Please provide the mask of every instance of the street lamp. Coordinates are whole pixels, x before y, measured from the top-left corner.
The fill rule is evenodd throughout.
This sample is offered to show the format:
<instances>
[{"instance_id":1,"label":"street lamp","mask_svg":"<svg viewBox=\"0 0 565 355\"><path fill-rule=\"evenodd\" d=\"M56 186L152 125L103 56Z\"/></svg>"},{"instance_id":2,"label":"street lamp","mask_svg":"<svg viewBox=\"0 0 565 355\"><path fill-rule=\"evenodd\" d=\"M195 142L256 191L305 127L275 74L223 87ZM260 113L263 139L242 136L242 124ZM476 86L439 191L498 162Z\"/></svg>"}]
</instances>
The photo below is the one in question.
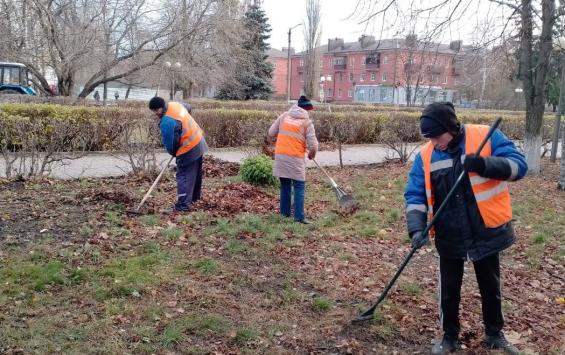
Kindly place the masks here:
<instances>
[{"instance_id":1,"label":"street lamp","mask_svg":"<svg viewBox=\"0 0 565 355\"><path fill-rule=\"evenodd\" d=\"M320 80L321 80L322 90L322 95L321 100L322 98L322 103L326 103L327 99L326 101L325 83L331 81L331 75L326 75L328 76L322 76Z\"/></svg>"},{"instance_id":2,"label":"street lamp","mask_svg":"<svg viewBox=\"0 0 565 355\"><path fill-rule=\"evenodd\" d=\"M301 23L289 28L288 34L288 38L287 59L287 101L290 101L290 93L291 87L290 89L291 81L291 62L290 58L291 44L291 30L302 25Z\"/></svg>"},{"instance_id":3,"label":"street lamp","mask_svg":"<svg viewBox=\"0 0 565 355\"><path fill-rule=\"evenodd\" d=\"M175 82L175 69L173 69L172 72L172 91L171 100L174 100L176 91ZM177 61L174 65L174 68L179 69L181 68L181 64L178 62Z\"/></svg>"},{"instance_id":4,"label":"street lamp","mask_svg":"<svg viewBox=\"0 0 565 355\"><path fill-rule=\"evenodd\" d=\"M161 79L162 77L162 72L160 69L159 73L158 86L155 95L157 97L159 93ZM171 67L171 63L167 61L162 64L165 68L169 68Z\"/></svg>"}]
</instances>

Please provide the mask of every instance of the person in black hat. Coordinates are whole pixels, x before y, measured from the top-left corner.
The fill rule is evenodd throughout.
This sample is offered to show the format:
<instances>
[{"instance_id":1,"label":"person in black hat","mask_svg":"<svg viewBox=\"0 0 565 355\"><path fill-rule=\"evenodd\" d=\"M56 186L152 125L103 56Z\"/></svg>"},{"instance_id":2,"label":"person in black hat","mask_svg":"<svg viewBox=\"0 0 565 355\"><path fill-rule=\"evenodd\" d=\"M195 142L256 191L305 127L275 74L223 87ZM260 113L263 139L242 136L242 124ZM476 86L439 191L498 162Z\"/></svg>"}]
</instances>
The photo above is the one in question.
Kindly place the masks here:
<instances>
[{"instance_id":1,"label":"person in black hat","mask_svg":"<svg viewBox=\"0 0 565 355\"><path fill-rule=\"evenodd\" d=\"M459 318L460 293L465 260L472 260L481 296L485 337L484 342L490 348L500 349L509 354L519 354L518 350L506 340L502 331L504 324L501 303L502 296L500 286L500 252L513 244L515 237L512 225L512 209L506 181L514 181L522 178L527 173L527 165L524 157L501 131L496 129L478 158L473 155L489 130L488 126L467 124L463 125L458 121L453 104L448 102L436 102L427 106L422 113L420 122L421 134L430 140L416 156L409 176L405 194L407 228L414 248L420 248L428 242L428 235L421 234L454 185L459 175L465 170L464 180L447 203L446 207L436 219L431 234L435 235L435 245L439 255L440 271L440 317L443 333L443 339L432 347L432 354L444 354L456 351L459 347L458 337L460 329Z\"/></svg>"},{"instance_id":2,"label":"person in black hat","mask_svg":"<svg viewBox=\"0 0 565 355\"><path fill-rule=\"evenodd\" d=\"M156 96L149 101L149 109L158 117L163 144L169 154L176 157L177 170L176 174L177 188L177 200L173 209L173 215L190 212L193 203L201 198L203 171L203 157L208 148L203 131L191 115L192 108L188 103L184 103L171 101L166 103L164 99Z\"/></svg>"},{"instance_id":3,"label":"person in black hat","mask_svg":"<svg viewBox=\"0 0 565 355\"><path fill-rule=\"evenodd\" d=\"M272 139L276 138L275 157L273 172L280 180L280 213L286 217L291 217L291 198L294 193L294 220L299 223L308 224L312 223L305 217L304 205L306 172L305 153L309 159L314 159L318 148L318 144L313 123L309 118L308 111L313 109L313 105L307 97L301 95L297 104L292 106L288 111L279 116L271 126L267 135Z\"/></svg>"}]
</instances>

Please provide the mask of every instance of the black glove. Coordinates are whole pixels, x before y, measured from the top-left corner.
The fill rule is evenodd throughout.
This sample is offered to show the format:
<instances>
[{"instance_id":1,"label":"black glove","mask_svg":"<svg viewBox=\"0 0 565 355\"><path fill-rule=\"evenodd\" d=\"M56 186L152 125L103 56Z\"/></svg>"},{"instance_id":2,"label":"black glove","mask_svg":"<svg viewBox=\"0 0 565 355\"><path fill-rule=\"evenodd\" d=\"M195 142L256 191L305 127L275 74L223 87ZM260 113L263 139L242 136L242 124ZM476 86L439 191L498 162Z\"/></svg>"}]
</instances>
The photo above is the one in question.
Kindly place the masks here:
<instances>
[{"instance_id":1,"label":"black glove","mask_svg":"<svg viewBox=\"0 0 565 355\"><path fill-rule=\"evenodd\" d=\"M410 235L412 248L418 249L420 248L428 242L428 235L423 235L421 231L416 231L418 232L415 232Z\"/></svg>"},{"instance_id":2,"label":"black glove","mask_svg":"<svg viewBox=\"0 0 565 355\"><path fill-rule=\"evenodd\" d=\"M484 174L486 167L486 166L485 158L482 157L466 156L464 163L464 167L467 172L475 172L479 174L480 175Z\"/></svg>"}]
</instances>

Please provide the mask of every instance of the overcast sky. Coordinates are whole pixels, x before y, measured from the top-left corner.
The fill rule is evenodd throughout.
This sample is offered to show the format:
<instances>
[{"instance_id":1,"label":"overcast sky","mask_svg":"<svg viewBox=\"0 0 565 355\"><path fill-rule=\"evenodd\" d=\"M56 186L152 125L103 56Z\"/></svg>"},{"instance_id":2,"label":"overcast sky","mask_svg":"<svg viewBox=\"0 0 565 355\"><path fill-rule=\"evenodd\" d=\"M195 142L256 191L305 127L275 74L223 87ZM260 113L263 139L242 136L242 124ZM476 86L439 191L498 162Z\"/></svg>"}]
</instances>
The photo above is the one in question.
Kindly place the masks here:
<instances>
[{"instance_id":1,"label":"overcast sky","mask_svg":"<svg viewBox=\"0 0 565 355\"><path fill-rule=\"evenodd\" d=\"M388 16L390 22L383 25L383 21L374 21L368 25L359 23L361 19L353 14L358 0L320 0L322 16L322 31L321 44L327 44L328 38L342 37L346 42L355 41L363 34L371 34L378 38L404 37L406 29L396 26L401 20ZM462 39L466 45L479 40L475 27L480 24L485 29L484 21L489 20L496 26L500 26L508 10L489 1L483 0L472 0L469 7L465 9L464 15L459 18L448 30L443 32L436 40L445 43L449 43L449 41ZM288 45L288 28L305 21L306 0L263 0L263 7L268 17L272 29L270 41L271 47L279 49ZM303 26L293 29L291 46L300 52L304 47ZM419 2L412 0L398 0L400 6ZM440 0L421 0L427 5L438 2ZM445 17L438 13L436 18L429 21L441 21ZM424 21L420 21L418 26L426 26ZM495 33L494 29L490 29L489 33Z\"/></svg>"}]
</instances>

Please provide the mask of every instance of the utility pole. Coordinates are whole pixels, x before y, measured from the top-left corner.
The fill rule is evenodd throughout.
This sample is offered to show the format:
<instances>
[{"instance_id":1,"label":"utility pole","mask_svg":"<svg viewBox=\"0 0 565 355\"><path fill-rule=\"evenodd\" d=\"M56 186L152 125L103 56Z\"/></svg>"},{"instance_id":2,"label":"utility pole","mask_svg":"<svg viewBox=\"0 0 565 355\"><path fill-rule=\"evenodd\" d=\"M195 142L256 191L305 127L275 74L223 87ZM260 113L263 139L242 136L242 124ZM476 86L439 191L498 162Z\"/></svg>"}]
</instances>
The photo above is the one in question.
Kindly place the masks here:
<instances>
[{"instance_id":1,"label":"utility pole","mask_svg":"<svg viewBox=\"0 0 565 355\"><path fill-rule=\"evenodd\" d=\"M287 58L287 101L290 101L291 83L291 33L292 29L302 25L303 24L298 24L288 29L288 39Z\"/></svg>"}]
</instances>

